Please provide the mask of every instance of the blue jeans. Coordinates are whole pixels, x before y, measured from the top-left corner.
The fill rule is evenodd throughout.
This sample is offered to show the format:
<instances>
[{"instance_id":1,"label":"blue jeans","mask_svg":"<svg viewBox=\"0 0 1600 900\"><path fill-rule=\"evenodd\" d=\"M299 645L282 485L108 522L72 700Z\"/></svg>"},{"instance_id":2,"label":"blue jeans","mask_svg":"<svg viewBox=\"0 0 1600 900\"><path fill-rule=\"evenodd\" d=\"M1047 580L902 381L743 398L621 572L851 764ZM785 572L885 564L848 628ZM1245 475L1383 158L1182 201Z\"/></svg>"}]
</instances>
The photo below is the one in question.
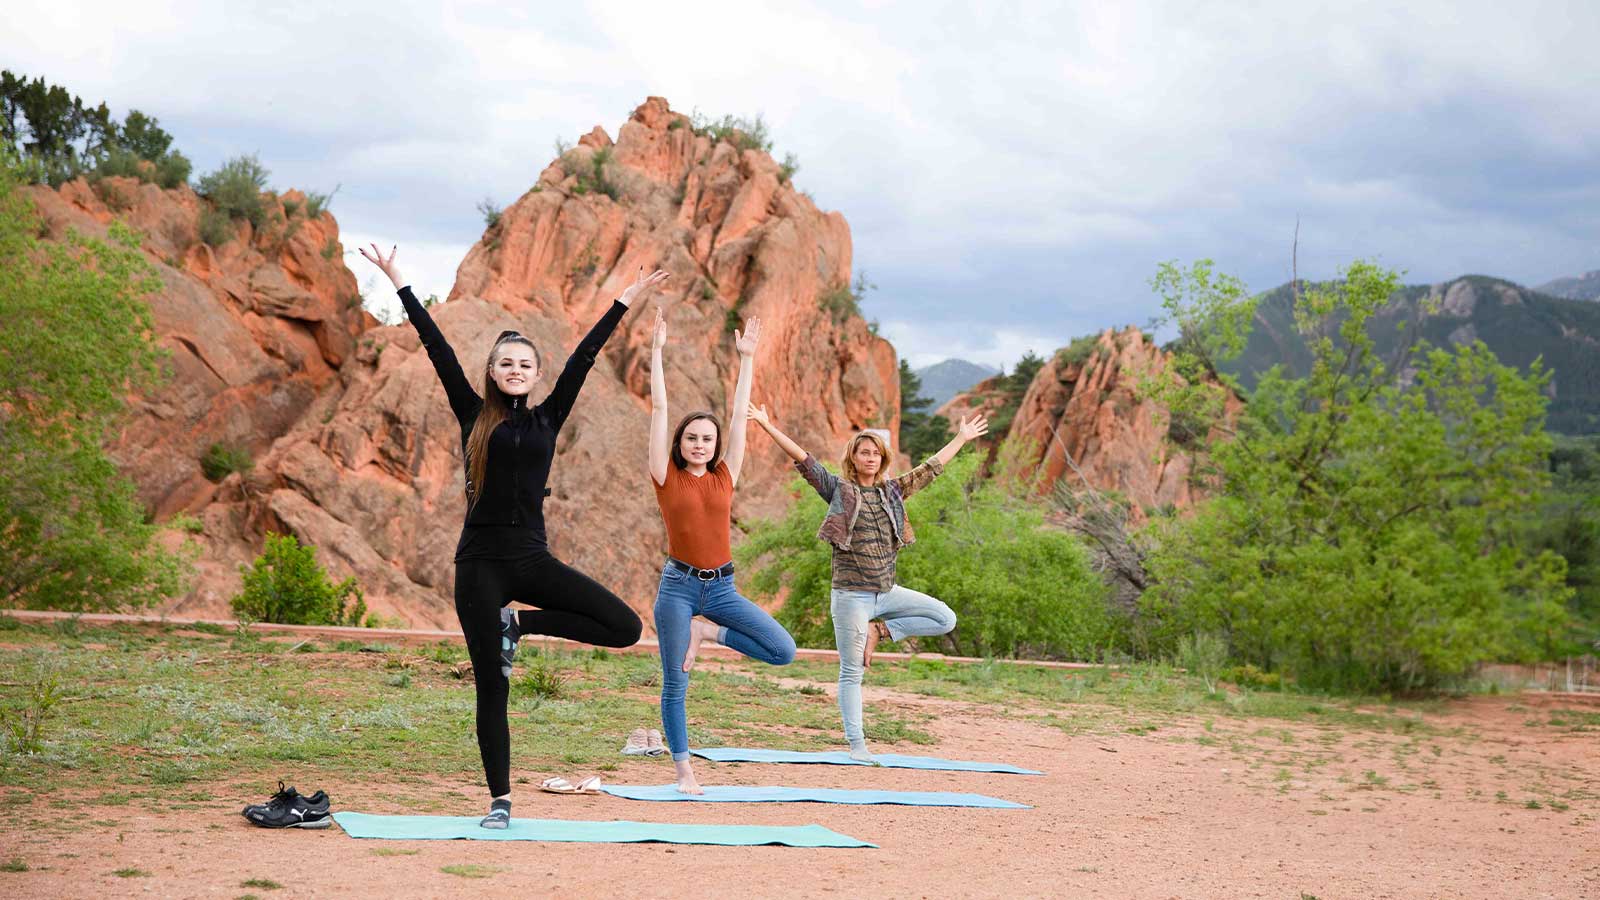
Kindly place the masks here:
<instances>
[{"instance_id":1,"label":"blue jeans","mask_svg":"<svg viewBox=\"0 0 1600 900\"><path fill-rule=\"evenodd\" d=\"M663 730L674 761L689 758L685 703L689 674L681 669L690 639L692 618L698 614L720 626L716 641L747 656L773 665L786 665L794 659L796 646L793 637L766 612L737 592L731 574L704 581L666 564L663 568L654 609L654 617L663 669L661 712Z\"/></svg>"},{"instance_id":2,"label":"blue jeans","mask_svg":"<svg viewBox=\"0 0 1600 900\"><path fill-rule=\"evenodd\" d=\"M949 633L956 625L955 613L942 601L896 584L889 591L881 593L837 589L831 590L831 610L839 659L838 701L846 738L853 749L865 748L865 740L862 721L861 687L864 651L871 619L883 619L894 641L909 636L929 636Z\"/></svg>"}]
</instances>

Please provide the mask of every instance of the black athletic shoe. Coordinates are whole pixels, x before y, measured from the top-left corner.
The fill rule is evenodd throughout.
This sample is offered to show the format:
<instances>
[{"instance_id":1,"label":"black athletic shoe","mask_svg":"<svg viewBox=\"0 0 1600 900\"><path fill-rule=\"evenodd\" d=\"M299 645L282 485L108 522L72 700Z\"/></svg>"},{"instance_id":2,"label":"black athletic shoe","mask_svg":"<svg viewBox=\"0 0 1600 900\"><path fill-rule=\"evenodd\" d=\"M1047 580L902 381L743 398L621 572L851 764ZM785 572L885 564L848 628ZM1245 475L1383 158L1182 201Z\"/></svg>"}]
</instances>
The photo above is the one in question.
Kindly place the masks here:
<instances>
[{"instance_id":1,"label":"black athletic shoe","mask_svg":"<svg viewBox=\"0 0 1600 900\"><path fill-rule=\"evenodd\" d=\"M503 607L500 612L502 629L501 664L503 676L509 680L512 672L512 666L520 636L516 611L508 607Z\"/></svg>"},{"instance_id":2,"label":"black athletic shoe","mask_svg":"<svg viewBox=\"0 0 1600 900\"><path fill-rule=\"evenodd\" d=\"M320 829L329 827L332 823L329 799L323 790L319 790L310 797L300 795L294 787L287 787L280 781L280 788L267 803L247 806L242 813L247 820L261 827L276 828L297 828Z\"/></svg>"}]
</instances>

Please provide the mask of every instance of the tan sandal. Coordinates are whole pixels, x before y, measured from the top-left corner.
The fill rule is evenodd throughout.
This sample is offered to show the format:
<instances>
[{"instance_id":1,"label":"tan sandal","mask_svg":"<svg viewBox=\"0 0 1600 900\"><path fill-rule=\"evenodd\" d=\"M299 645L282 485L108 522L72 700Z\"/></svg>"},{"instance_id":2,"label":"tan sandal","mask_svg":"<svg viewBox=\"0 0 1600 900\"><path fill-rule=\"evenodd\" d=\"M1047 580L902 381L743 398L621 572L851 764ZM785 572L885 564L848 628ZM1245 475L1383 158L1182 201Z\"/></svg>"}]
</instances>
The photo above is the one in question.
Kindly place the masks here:
<instances>
[{"instance_id":1,"label":"tan sandal","mask_svg":"<svg viewBox=\"0 0 1600 900\"><path fill-rule=\"evenodd\" d=\"M583 779L575 785L560 776L556 776L544 780L540 786L540 791L559 794L596 794L601 792L602 782L598 776L590 776Z\"/></svg>"}]
</instances>

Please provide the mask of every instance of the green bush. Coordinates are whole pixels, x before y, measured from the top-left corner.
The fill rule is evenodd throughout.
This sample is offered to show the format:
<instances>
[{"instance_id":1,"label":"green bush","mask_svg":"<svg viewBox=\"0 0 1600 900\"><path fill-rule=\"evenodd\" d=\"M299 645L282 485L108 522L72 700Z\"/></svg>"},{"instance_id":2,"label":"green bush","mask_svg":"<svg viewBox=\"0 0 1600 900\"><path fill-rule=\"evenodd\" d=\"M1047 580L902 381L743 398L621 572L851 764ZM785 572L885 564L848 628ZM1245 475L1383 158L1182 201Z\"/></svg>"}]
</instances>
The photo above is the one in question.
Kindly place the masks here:
<instances>
[{"instance_id":1,"label":"green bush","mask_svg":"<svg viewBox=\"0 0 1600 900\"><path fill-rule=\"evenodd\" d=\"M851 318L860 318L862 314L860 306L867 291L874 289L875 285L868 281L864 272L858 272L853 285L848 283L836 285L826 290L818 296L818 306L828 312L836 324L841 324Z\"/></svg>"},{"instance_id":2,"label":"green bush","mask_svg":"<svg viewBox=\"0 0 1600 900\"><path fill-rule=\"evenodd\" d=\"M236 226L226 212L208 206L202 210L198 222L198 235L204 243L214 248L220 247L232 240L237 235Z\"/></svg>"},{"instance_id":3,"label":"green bush","mask_svg":"<svg viewBox=\"0 0 1600 900\"><path fill-rule=\"evenodd\" d=\"M780 166L779 176L780 182L787 184L791 182L794 176L798 171L800 167L796 155L792 153L786 153L783 162Z\"/></svg>"},{"instance_id":4,"label":"green bush","mask_svg":"<svg viewBox=\"0 0 1600 900\"><path fill-rule=\"evenodd\" d=\"M1542 430L1548 374L1535 362L1526 375L1501 364L1481 341L1445 350L1420 346L1403 361L1409 377L1397 380L1373 351L1366 323L1398 289L1397 274L1356 262L1337 285L1306 290L1297 303L1296 320L1311 340L1315 363L1308 378L1287 379L1276 369L1262 377L1227 439L1210 448L1219 492L1188 517L1155 522L1147 565L1153 584L1140 603L1157 651L1199 631L1223 635L1234 660L1290 676L1306 687L1377 692L1427 690L1466 679L1481 662L1546 656L1566 650L1566 563L1557 555L1523 548L1517 525L1538 503L1550 441ZM1240 335L1206 331L1248 322L1207 270L1163 267L1170 309L1210 308L1207 317L1192 317L1172 372L1215 370L1216 348L1243 346ZM1217 410L1215 386L1168 375L1147 394L1199 419Z\"/></svg>"},{"instance_id":5,"label":"green bush","mask_svg":"<svg viewBox=\"0 0 1600 900\"><path fill-rule=\"evenodd\" d=\"M96 166L92 173L92 178L96 180L107 177L132 177L144 182L151 182L154 177L154 166L135 153L118 148L107 153Z\"/></svg>"},{"instance_id":6,"label":"green bush","mask_svg":"<svg viewBox=\"0 0 1600 900\"><path fill-rule=\"evenodd\" d=\"M252 153L230 159L217 170L202 177L199 183L199 193L210 201L216 209L233 219L243 219L258 229L266 219L266 207L261 198L270 173Z\"/></svg>"},{"instance_id":7,"label":"green bush","mask_svg":"<svg viewBox=\"0 0 1600 900\"><path fill-rule=\"evenodd\" d=\"M331 203L332 198L337 192L340 186L336 186L333 192L325 193L311 191L306 193L305 214L308 219L315 220L321 217L323 213L327 211Z\"/></svg>"},{"instance_id":8,"label":"green bush","mask_svg":"<svg viewBox=\"0 0 1600 900\"><path fill-rule=\"evenodd\" d=\"M940 644L960 655L1092 659L1124 643L1122 623L1109 612L1100 580L1091 570L1079 539L1044 526L1043 514L988 483L973 481L980 462L978 454L970 453L955 459L940 478L908 502L907 512L918 540L899 555L897 582L946 602L958 615L956 631L942 639L923 639L923 645ZM807 484L797 480L791 487L800 496L780 521L758 523L735 554L741 568L753 573L744 586L756 597L773 598L787 587L787 597L775 615L804 647L832 647L833 635L830 612L831 548L814 536L827 507Z\"/></svg>"},{"instance_id":9,"label":"green bush","mask_svg":"<svg viewBox=\"0 0 1600 900\"><path fill-rule=\"evenodd\" d=\"M477 204L476 210L482 215L486 229L494 229L501 223L502 211L490 198L486 197Z\"/></svg>"},{"instance_id":10,"label":"green bush","mask_svg":"<svg viewBox=\"0 0 1600 900\"><path fill-rule=\"evenodd\" d=\"M149 605L181 593L188 570L187 558L164 551L131 482L122 475L103 449L107 426L118 421L130 392L146 393L161 382L161 359L147 298L160 284L133 231L114 222L105 241L70 232L60 241L40 241L41 221L30 200L16 188L21 159L0 144L0 305L9 326L0 331L0 502L0 601L9 606L69 610L112 610Z\"/></svg>"},{"instance_id":11,"label":"green bush","mask_svg":"<svg viewBox=\"0 0 1600 900\"><path fill-rule=\"evenodd\" d=\"M200 460L203 475L212 482L220 482L233 472L248 473L253 467L253 461L244 449L220 443L213 443L202 456Z\"/></svg>"},{"instance_id":12,"label":"green bush","mask_svg":"<svg viewBox=\"0 0 1600 900\"><path fill-rule=\"evenodd\" d=\"M1068 346L1062 348L1057 352L1056 361L1058 366L1081 365L1087 362L1096 349L1099 339L1098 335L1083 335L1072 340Z\"/></svg>"},{"instance_id":13,"label":"green bush","mask_svg":"<svg viewBox=\"0 0 1600 900\"><path fill-rule=\"evenodd\" d=\"M691 125L696 135L711 137L713 143L729 141L741 150L758 150L769 153L772 145L767 126L760 114L752 118L725 115L719 119L713 119L695 111L691 118Z\"/></svg>"},{"instance_id":14,"label":"green bush","mask_svg":"<svg viewBox=\"0 0 1600 900\"><path fill-rule=\"evenodd\" d=\"M230 601L239 620L291 624L332 625L361 625L368 618L362 590L352 576L334 586L316 559L316 547L301 545L296 536L270 533L266 535L265 548L251 566L240 566L243 579L242 591Z\"/></svg>"},{"instance_id":15,"label":"green bush","mask_svg":"<svg viewBox=\"0 0 1600 900\"><path fill-rule=\"evenodd\" d=\"M1213 691L1218 677L1227 661L1227 644L1220 636L1210 632L1187 635L1180 638L1177 645L1176 663L1191 675L1202 679L1208 691Z\"/></svg>"}]
</instances>

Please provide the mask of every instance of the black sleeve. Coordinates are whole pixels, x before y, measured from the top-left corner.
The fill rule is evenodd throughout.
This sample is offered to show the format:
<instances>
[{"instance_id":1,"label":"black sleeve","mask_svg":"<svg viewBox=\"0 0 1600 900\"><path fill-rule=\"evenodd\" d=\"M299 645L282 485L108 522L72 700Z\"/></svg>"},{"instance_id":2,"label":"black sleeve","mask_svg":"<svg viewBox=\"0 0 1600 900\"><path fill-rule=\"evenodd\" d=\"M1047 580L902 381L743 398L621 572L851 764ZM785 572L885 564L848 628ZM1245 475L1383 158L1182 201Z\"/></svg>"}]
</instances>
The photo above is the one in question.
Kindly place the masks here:
<instances>
[{"instance_id":1,"label":"black sleeve","mask_svg":"<svg viewBox=\"0 0 1600 900\"><path fill-rule=\"evenodd\" d=\"M451 347L425 308L417 299L409 285L400 289L398 295L410 320L427 352L447 395L452 411L463 426L475 419L482 406L482 400L471 387Z\"/></svg>"},{"instance_id":2,"label":"black sleeve","mask_svg":"<svg viewBox=\"0 0 1600 900\"><path fill-rule=\"evenodd\" d=\"M601 349L615 329L628 307L615 300L608 310L577 346L567 361L551 392L540 405L552 427L559 430L569 414L580 390Z\"/></svg>"}]
</instances>

